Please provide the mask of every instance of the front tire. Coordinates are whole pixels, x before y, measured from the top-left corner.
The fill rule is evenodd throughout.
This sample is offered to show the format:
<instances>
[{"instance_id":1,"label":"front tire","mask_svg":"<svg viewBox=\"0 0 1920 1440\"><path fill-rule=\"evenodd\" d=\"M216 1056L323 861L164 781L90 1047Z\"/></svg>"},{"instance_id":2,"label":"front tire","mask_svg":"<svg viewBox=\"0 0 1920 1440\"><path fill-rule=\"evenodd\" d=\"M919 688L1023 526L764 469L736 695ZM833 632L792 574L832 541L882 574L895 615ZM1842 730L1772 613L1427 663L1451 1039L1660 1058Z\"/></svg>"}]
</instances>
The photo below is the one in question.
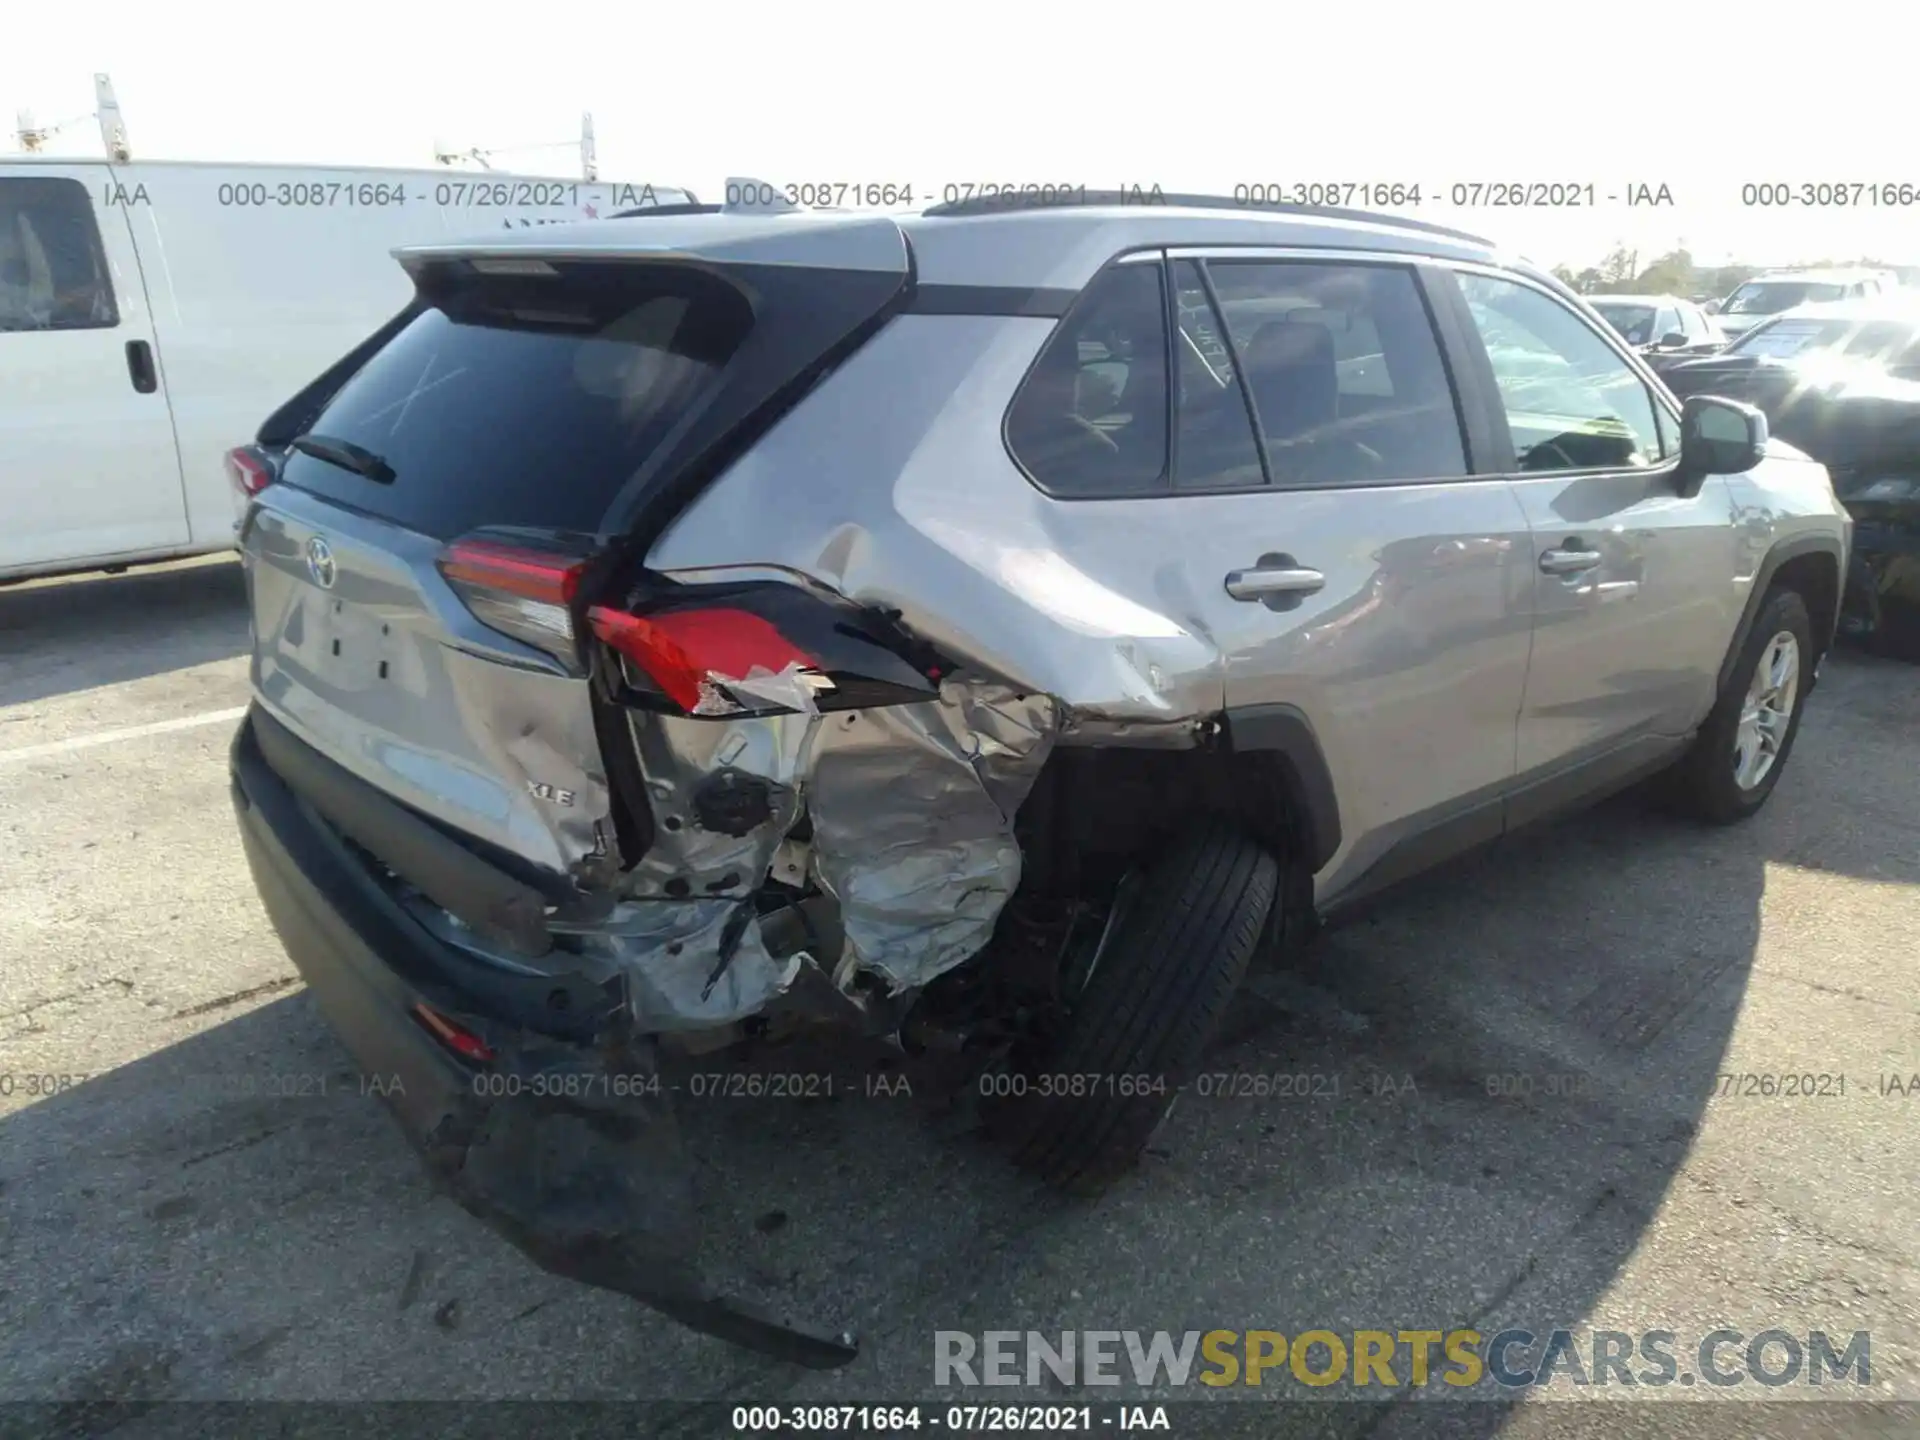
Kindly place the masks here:
<instances>
[{"instance_id":1,"label":"front tire","mask_svg":"<svg viewBox=\"0 0 1920 1440\"><path fill-rule=\"evenodd\" d=\"M1680 812L1711 824L1728 824L1750 817L1764 805L1783 771L1798 731L1813 664L1812 623L1804 598L1794 590L1776 588L1764 600L1725 689L1688 751L1672 771L1670 794Z\"/></svg>"},{"instance_id":2,"label":"front tire","mask_svg":"<svg viewBox=\"0 0 1920 1440\"><path fill-rule=\"evenodd\" d=\"M1179 838L1123 889L1124 900L1061 1035L1040 1063L1013 1077L1025 1088L1004 1107L998 1127L1017 1165L1059 1189L1083 1196L1097 1195L1132 1168L1197 1068L1260 942L1278 894L1280 867L1272 855L1247 836L1211 823Z\"/></svg>"}]
</instances>

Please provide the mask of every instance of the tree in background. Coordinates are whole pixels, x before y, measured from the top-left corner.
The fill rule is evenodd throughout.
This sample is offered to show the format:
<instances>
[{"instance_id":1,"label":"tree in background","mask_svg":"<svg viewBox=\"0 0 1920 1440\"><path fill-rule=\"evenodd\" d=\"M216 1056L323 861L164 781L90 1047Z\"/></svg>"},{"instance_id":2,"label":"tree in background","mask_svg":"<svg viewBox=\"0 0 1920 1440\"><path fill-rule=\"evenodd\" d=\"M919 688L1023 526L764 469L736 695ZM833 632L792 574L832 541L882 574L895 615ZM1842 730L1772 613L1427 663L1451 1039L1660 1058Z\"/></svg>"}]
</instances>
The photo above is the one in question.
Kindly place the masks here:
<instances>
[{"instance_id":1,"label":"tree in background","mask_svg":"<svg viewBox=\"0 0 1920 1440\"><path fill-rule=\"evenodd\" d=\"M1598 264L1577 269L1567 264L1555 265L1553 274L1581 294L1670 294L1683 297L1721 299L1767 267L1744 263L1707 267L1697 266L1683 239L1674 248L1641 267L1638 252L1618 243ZM1891 269L1908 276L1913 267L1894 266L1883 260L1865 257L1845 260L1824 259L1805 262L1790 268L1822 269L1833 268Z\"/></svg>"}]
</instances>

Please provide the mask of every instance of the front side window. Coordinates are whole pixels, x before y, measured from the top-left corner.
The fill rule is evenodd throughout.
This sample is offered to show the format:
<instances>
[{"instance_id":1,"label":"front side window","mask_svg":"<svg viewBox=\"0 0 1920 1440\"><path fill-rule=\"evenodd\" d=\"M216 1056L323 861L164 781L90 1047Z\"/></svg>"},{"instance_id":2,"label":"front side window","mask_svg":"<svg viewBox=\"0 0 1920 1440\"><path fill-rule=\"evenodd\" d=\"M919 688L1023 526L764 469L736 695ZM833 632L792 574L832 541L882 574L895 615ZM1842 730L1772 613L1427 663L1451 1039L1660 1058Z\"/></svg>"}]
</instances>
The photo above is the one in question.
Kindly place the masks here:
<instances>
[{"instance_id":1,"label":"front side window","mask_svg":"<svg viewBox=\"0 0 1920 1440\"><path fill-rule=\"evenodd\" d=\"M1062 495L1093 496L1150 493L1168 488L1168 348L1161 268L1154 264L1116 264L1095 278L1054 332L1019 390L1007 417L1006 438L1015 458L1045 490Z\"/></svg>"},{"instance_id":2,"label":"front side window","mask_svg":"<svg viewBox=\"0 0 1920 1440\"><path fill-rule=\"evenodd\" d=\"M1571 309L1538 290L1509 280L1464 273L1458 281L1489 357L1510 430L1519 472L1645 467L1656 463L1668 453L1650 392L1630 366Z\"/></svg>"},{"instance_id":3,"label":"front side window","mask_svg":"<svg viewBox=\"0 0 1920 1440\"><path fill-rule=\"evenodd\" d=\"M1398 265L1219 259L1207 263L1233 356L1258 423L1272 484L1283 486L1332 486L1465 476L1468 468L1453 392L1428 312L1410 268Z\"/></svg>"},{"instance_id":4,"label":"front side window","mask_svg":"<svg viewBox=\"0 0 1920 1440\"><path fill-rule=\"evenodd\" d=\"M79 181L62 177L0 178L0 332L111 328L120 322L89 194Z\"/></svg>"}]
</instances>

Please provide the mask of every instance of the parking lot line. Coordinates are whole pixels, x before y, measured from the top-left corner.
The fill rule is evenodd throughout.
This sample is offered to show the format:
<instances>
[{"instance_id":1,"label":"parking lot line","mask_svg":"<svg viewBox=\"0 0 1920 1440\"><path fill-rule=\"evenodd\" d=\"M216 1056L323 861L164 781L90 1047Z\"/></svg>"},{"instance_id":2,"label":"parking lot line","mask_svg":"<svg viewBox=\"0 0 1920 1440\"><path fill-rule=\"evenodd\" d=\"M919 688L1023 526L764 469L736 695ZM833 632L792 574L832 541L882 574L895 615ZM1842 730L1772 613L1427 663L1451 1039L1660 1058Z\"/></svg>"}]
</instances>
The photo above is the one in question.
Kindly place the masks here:
<instances>
[{"instance_id":1,"label":"parking lot line","mask_svg":"<svg viewBox=\"0 0 1920 1440\"><path fill-rule=\"evenodd\" d=\"M57 741L9 749L0 749L0 765L58 755L102 745L216 724L237 722L246 714L246 707L242 706L91 734L71 737Z\"/></svg>"}]
</instances>

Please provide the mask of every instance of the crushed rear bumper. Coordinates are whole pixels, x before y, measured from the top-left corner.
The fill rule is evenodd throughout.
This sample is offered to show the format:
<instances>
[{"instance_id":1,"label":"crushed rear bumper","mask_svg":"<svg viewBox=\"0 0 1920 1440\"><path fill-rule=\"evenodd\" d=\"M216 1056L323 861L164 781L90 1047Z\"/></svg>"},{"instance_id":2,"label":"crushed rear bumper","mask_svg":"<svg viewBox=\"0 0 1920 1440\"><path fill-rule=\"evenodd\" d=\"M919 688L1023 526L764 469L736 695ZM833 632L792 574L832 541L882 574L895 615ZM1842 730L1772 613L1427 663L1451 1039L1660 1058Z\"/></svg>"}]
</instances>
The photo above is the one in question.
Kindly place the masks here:
<instances>
[{"instance_id":1,"label":"crushed rear bumper","mask_svg":"<svg viewBox=\"0 0 1920 1440\"><path fill-rule=\"evenodd\" d=\"M251 715L237 733L231 752L231 795L253 878L271 921L319 1007L437 1179L467 1209L552 1273L628 1295L696 1330L812 1368L834 1368L857 1357L852 1335L793 1323L711 1289L698 1265L700 1230L691 1171L651 1039L627 1033L618 986L496 969L460 954L423 930L264 757ZM439 1043L416 1017L420 1004L459 1023L493 1050L491 1062L470 1064Z\"/></svg>"}]
</instances>

